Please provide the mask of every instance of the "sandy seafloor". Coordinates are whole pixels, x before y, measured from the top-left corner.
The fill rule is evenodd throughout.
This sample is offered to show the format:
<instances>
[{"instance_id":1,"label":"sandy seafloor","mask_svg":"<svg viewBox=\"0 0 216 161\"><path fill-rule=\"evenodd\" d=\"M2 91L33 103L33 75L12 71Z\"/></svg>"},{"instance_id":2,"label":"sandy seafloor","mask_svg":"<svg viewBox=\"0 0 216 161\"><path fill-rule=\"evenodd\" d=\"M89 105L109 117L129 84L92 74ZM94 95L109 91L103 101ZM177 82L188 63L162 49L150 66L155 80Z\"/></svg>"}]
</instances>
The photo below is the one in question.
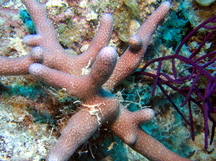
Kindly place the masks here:
<instances>
[{"instance_id":1,"label":"sandy seafloor","mask_svg":"<svg viewBox=\"0 0 216 161\"><path fill-rule=\"evenodd\" d=\"M62 129L65 125L70 117L74 114L77 107L77 99L69 96L62 90L56 89L45 84L32 76L27 75L23 76L1 76L0 80L3 85L0 85L0 161L22 161L27 160L38 161L43 159L57 140ZM127 48L129 36L134 34L136 30L145 19L158 7L161 2L160 0L111 0L100 1L98 0L78 0L74 1L58 0L47 0L46 7L49 17L53 23L58 35L59 40L61 44L66 50L72 54L78 54L86 50L97 29L100 17L105 12L113 13L114 19L114 28L110 45L114 46L120 55ZM122 103L132 110L137 110L144 107L152 107L156 112L155 118L143 127L148 133L160 141L170 149L183 156L195 161L213 161L216 157L216 140L214 139L212 144L206 151L204 148L203 115L199 108L193 105L195 128L195 142L191 140L189 128L171 106L158 88L155 95L151 97L152 82L141 81L135 77L130 77L117 87L115 91ZM201 23L212 16L216 15L216 3L214 0L210 1L200 0L173 0L171 9L152 37L151 41L142 64L146 61L158 57L174 53L176 48L181 41L183 37ZM0 0L0 55L10 57L20 57L29 53L31 48L23 43L22 38L29 33L34 33L34 28L30 26L31 21L24 23L28 18L25 9L20 0ZM116 161L120 160L127 161L143 161L147 159L130 148L110 132L105 129L101 129L84 145L79 148L74 156L71 160L81 160ZM190 43L186 44L182 52L188 52L197 47L200 41L208 31L200 31L190 39ZM167 88L168 92L173 100L179 106L184 98L180 97L176 92ZM216 46L215 40L209 40L202 51L204 53L210 50L214 51ZM180 109L188 116L187 105ZM169 71L169 64L163 69ZM179 65L181 68L181 61Z\"/></svg>"}]
</instances>

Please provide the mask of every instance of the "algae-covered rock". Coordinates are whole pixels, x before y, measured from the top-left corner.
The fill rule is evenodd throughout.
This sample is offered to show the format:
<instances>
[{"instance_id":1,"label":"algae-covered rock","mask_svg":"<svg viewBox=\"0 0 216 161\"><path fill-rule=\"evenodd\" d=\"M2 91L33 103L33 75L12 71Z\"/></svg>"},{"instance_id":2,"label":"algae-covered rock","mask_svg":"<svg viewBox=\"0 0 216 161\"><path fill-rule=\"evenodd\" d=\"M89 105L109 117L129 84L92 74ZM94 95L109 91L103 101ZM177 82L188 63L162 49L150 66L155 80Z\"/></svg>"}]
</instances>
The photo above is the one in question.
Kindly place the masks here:
<instances>
[{"instance_id":1,"label":"algae-covered rock","mask_svg":"<svg viewBox=\"0 0 216 161\"><path fill-rule=\"evenodd\" d=\"M216 1L216 0L195 0L199 5L204 6L208 6L212 4L212 3Z\"/></svg>"}]
</instances>

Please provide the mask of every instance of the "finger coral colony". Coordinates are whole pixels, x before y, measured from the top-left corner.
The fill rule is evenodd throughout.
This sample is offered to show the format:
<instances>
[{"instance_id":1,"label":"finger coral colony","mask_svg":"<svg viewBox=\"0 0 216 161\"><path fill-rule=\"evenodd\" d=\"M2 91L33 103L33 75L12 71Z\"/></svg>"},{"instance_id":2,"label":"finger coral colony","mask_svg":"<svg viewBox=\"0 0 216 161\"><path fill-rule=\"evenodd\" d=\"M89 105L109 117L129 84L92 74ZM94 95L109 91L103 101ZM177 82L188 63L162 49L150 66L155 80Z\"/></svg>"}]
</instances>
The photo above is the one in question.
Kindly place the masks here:
<instances>
[{"instance_id":1,"label":"finger coral colony","mask_svg":"<svg viewBox=\"0 0 216 161\"><path fill-rule=\"evenodd\" d=\"M125 0L109 2L85 1L55 1L49 0L45 2L34 0L22 0L22 4L18 3L11 8L12 1L1 1L2 7L0 8L1 26L0 73L1 77L0 92L1 103L0 126L0 160L37 160L56 161L79 160L143 160L147 159L156 161L191 160L199 160L206 156L210 160L215 157L214 145L215 141L214 137L216 122L215 96L216 92L215 64L216 56L214 49L215 25L216 21L214 16L208 19L196 27L185 27L194 20L184 18L187 14L183 13L190 3L176 1L172 2L168 1L160 2L160 5L146 1ZM159 34L153 36L159 40L151 43L151 38L159 23L170 15L170 18L159 27L158 32L165 35L163 40ZM138 21L142 21L140 15L144 15L140 7L148 7L150 15L141 26ZM180 43L174 55L169 53L173 50L163 46L170 42L171 44ZM101 15L99 27L93 39L93 34L97 21L98 14ZM175 33L187 35L181 42L181 36L176 36ZM175 21L172 25L168 20L175 16ZM21 15L18 21L12 15ZM153 50L146 49L151 44L155 44L150 46ZM147 54L156 52L151 57ZM120 17L121 13L126 17ZM181 28L189 28L188 31ZM81 54L73 54L81 51ZM194 2L196 6L201 5ZM180 18L178 23L176 17ZM191 30L188 36L186 33ZM195 140L198 136L199 140Z\"/></svg>"}]
</instances>

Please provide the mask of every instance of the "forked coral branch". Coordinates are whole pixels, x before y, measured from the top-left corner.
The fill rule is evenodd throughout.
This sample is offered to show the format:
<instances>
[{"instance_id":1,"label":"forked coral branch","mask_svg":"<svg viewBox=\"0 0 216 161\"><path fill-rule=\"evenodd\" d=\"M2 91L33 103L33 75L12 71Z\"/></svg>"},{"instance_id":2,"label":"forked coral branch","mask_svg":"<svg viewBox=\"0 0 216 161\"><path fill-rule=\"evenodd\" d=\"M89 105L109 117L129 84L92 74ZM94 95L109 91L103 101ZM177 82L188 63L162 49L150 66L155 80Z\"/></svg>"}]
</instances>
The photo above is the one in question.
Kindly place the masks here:
<instances>
[{"instance_id":1,"label":"forked coral branch","mask_svg":"<svg viewBox=\"0 0 216 161\"><path fill-rule=\"evenodd\" d=\"M41 79L49 85L66 89L67 93L80 99L81 105L79 111L69 119L67 126L63 130L55 146L51 150L46 159L48 161L66 161L73 155L77 148L92 136L95 131L103 125L112 130L118 136L130 146L138 152L152 160L162 161L169 160L189 160L174 153L167 149L163 145L140 129L139 124L150 120L154 115L154 111L148 108L135 112L130 112L124 106L120 104L116 96L110 92L118 83L133 72L138 66L148 45L151 35L160 21L164 18L170 7L170 2L163 2L160 6L141 27L135 35L131 37L129 47L123 55L118 60L116 51L113 47L107 46L112 32L112 26L113 20L111 14L106 14L102 16L99 30L90 45L87 51L77 56L72 56L66 53L57 40L57 35L51 22L46 16L44 6L35 0L22 0L29 12L36 26L37 35L29 35L24 38L24 42L29 45L34 46L30 55L16 59L12 59L1 57L0 61L3 65L0 68L0 75L8 75L31 74ZM90 61L91 70L86 74L82 74L82 69L89 65ZM15 72L13 68L17 68Z\"/></svg>"}]
</instances>

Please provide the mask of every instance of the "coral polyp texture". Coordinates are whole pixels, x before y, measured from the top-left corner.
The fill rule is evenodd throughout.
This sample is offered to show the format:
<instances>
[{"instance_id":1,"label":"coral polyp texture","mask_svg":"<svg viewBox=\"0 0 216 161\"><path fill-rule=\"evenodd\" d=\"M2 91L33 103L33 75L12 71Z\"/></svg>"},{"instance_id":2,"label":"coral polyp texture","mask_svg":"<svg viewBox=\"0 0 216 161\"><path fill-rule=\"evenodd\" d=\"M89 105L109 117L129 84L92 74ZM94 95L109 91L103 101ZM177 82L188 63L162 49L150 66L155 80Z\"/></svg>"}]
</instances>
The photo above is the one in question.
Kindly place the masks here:
<instances>
[{"instance_id":1,"label":"coral polyp texture","mask_svg":"<svg viewBox=\"0 0 216 161\"><path fill-rule=\"evenodd\" d=\"M102 126L110 130L117 136L137 152L149 159L158 161L189 160L180 156L169 150L158 141L149 135L140 128L140 124L148 121L154 117L154 111L148 107L135 112L130 112L126 107L122 105L116 94L111 94L115 87L124 79L133 73L139 66L149 43L152 34L161 20L165 17L170 8L170 2L166 1L161 4L157 9L141 26L138 30L135 35L131 36L128 49L119 57L114 47L107 46L111 37L113 24L113 19L111 14L107 13L102 16L100 22L100 26L95 36L91 42L87 50L83 53L76 56L72 56L65 51L58 41L56 32L52 23L47 17L45 7L35 0L22 0L28 11L33 21L36 28L36 35L31 35L25 36L23 40L25 44L32 47L31 52L25 56L17 58L0 57L0 75L32 75L49 85L55 87L62 89L71 96L77 97L81 103L78 111L69 119L58 140L54 146L50 151L46 158L47 161L65 161L70 159L78 148L83 144Z\"/></svg>"}]
</instances>

